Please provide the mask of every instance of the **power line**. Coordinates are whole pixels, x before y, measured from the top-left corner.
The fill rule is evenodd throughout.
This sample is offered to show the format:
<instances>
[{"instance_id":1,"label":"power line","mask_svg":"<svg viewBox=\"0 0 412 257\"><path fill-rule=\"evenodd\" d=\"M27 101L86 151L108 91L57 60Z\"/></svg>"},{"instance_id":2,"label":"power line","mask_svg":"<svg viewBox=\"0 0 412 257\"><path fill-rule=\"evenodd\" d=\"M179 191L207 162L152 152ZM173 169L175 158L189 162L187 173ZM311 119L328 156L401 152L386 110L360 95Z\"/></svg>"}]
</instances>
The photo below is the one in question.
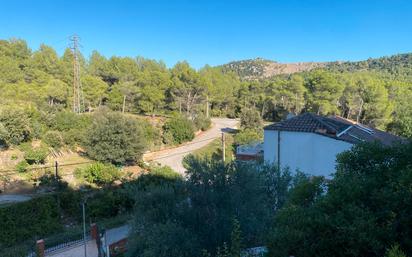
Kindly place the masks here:
<instances>
[{"instance_id":1,"label":"power line","mask_svg":"<svg viewBox=\"0 0 412 257\"><path fill-rule=\"evenodd\" d=\"M8 170L0 170L0 175L10 175L17 174L19 173L17 169L10 169ZM85 162L69 163L63 164L59 164L59 167L71 166L83 164L92 163L96 161L83 161ZM29 171L42 169L53 168L56 166L54 165L49 165L47 166L31 167L26 170L30 170Z\"/></svg>"}]
</instances>

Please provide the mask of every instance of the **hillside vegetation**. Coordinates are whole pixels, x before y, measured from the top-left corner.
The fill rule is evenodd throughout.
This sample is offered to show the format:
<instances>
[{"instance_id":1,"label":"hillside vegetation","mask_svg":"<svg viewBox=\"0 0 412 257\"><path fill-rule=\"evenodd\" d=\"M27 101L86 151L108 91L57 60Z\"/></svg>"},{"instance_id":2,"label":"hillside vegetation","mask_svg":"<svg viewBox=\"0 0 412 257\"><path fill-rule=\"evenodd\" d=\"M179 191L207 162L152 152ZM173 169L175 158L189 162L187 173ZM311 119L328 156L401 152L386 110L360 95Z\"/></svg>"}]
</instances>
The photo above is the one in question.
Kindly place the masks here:
<instances>
[{"instance_id":1,"label":"hillside vegetation","mask_svg":"<svg viewBox=\"0 0 412 257\"><path fill-rule=\"evenodd\" d=\"M269 78L277 75L298 73L312 70L312 69L325 67L328 63L314 62L286 63L279 63L275 61L268 60L260 58L245 60L235 61L222 65L221 67L224 72L233 72L239 76L243 80L259 80Z\"/></svg>"},{"instance_id":2,"label":"hillside vegetation","mask_svg":"<svg viewBox=\"0 0 412 257\"><path fill-rule=\"evenodd\" d=\"M68 48L60 57L52 47L43 44L35 51L29 48L24 40L0 40L0 143L5 149L40 139L42 146L57 149L68 146L72 148L81 147L89 157L118 164L139 161L133 155L140 156L142 151L164 144L177 144L192 139L194 129L205 129L203 124L209 124L207 114L214 116L240 117L245 110L253 109L265 120L278 121L288 113L313 112L324 115L339 115L407 137L412 136L412 97L411 54L406 54L368 60L363 62L282 64L262 59L234 62L218 67L206 66L196 71L186 62L179 62L170 68L161 62L140 57L105 57L95 51L87 58L79 54L81 85L81 115L73 114L73 53ZM110 112L125 112L113 120L125 127L124 136L144 134L144 142L136 142L130 145L132 149L139 149L138 153L121 148L117 154L105 153L112 156L97 156L87 144L96 140L89 135L95 131L114 130L107 122L107 128L98 130L93 126L97 119L106 120L111 117ZM132 122L130 114L144 116L163 116L172 117L177 121L164 124L152 124L143 119ZM176 135L180 128L186 128L184 135ZM119 138L113 141L113 145L123 141ZM256 76L260 80L245 80Z\"/></svg>"},{"instance_id":3,"label":"hillside vegetation","mask_svg":"<svg viewBox=\"0 0 412 257\"><path fill-rule=\"evenodd\" d=\"M274 61L260 58L236 61L231 62L220 66L223 72L232 72L238 75L241 80L260 80L270 78L279 75L288 75L301 72L307 72L317 68L324 68L331 71L347 72L370 71L385 73L389 75L402 77L412 75L412 53L407 53L377 58L371 58L361 61L344 61L322 62L309 62L287 63L281 63Z\"/></svg>"}]
</instances>

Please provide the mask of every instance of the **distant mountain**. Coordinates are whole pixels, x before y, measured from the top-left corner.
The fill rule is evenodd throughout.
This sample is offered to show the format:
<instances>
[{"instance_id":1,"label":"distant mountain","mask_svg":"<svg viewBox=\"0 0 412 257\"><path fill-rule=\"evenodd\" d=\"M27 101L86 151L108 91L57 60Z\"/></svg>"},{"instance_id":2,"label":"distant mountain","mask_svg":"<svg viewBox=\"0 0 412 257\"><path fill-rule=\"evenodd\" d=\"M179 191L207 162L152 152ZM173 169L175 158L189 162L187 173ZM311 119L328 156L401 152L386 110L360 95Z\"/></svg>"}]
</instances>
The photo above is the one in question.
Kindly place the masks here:
<instances>
[{"instance_id":1,"label":"distant mountain","mask_svg":"<svg viewBox=\"0 0 412 257\"><path fill-rule=\"evenodd\" d=\"M306 71L316 68L325 67L326 63L316 62L285 63L279 63L275 61L268 60L260 58L245 60L231 62L223 65L221 67L224 72L233 72L239 75L240 78L246 80L251 80L268 78L277 75L285 74L289 74Z\"/></svg>"},{"instance_id":2,"label":"distant mountain","mask_svg":"<svg viewBox=\"0 0 412 257\"><path fill-rule=\"evenodd\" d=\"M269 78L277 75L286 74L291 74L301 72L309 71L316 68L323 68L336 71L347 72L366 70L373 71L386 72L394 75L403 74L412 75L412 53L405 54L400 54L386 57L376 58L371 58L363 61L351 62L347 61L321 62L310 62L288 63L279 63L275 61L260 58L237 61L231 62L220 66L224 72L233 72L239 75L240 78L244 80L255 80Z\"/></svg>"}]
</instances>

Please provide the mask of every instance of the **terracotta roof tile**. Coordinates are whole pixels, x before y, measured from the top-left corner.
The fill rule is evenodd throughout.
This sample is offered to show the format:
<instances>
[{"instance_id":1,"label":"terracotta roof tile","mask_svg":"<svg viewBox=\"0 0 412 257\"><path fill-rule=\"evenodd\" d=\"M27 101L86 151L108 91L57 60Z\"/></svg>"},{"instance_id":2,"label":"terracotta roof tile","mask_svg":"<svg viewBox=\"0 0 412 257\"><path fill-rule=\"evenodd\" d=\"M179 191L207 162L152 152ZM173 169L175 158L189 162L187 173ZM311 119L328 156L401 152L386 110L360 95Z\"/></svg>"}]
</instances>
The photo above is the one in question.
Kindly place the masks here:
<instances>
[{"instance_id":1,"label":"terracotta roof tile","mask_svg":"<svg viewBox=\"0 0 412 257\"><path fill-rule=\"evenodd\" d=\"M305 113L286 120L266 126L264 130L277 130L282 131L303 132L314 133L355 144L361 142L368 142L379 141L386 145L390 145L396 142L403 141L401 138L386 132L360 124L350 120L337 116L333 116L327 117L316 115L312 113Z\"/></svg>"}]
</instances>

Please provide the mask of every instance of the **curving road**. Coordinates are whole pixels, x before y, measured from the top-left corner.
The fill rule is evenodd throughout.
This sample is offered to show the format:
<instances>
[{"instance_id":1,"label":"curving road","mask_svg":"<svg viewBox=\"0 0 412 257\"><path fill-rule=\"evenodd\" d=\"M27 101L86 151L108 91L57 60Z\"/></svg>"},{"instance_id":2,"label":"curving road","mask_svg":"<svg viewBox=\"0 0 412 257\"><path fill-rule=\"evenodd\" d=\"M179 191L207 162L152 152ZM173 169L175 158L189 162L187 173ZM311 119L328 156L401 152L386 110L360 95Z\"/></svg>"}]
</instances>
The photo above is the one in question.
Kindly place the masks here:
<instances>
[{"instance_id":1,"label":"curving road","mask_svg":"<svg viewBox=\"0 0 412 257\"><path fill-rule=\"evenodd\" d=\"M222 131L236 128L239 121L235 119L223 118L212 118L212 127L208 130L204 132L197 136L194 140L190 142L175 148L163 150L146 154L144 156L144 160L149 161L155 161L163 165L169 166L180 174L184 175L185 171L182 162L184 157L192 152L205 146L217 138L220 138Z\"/></svg>"}]
</instances>

